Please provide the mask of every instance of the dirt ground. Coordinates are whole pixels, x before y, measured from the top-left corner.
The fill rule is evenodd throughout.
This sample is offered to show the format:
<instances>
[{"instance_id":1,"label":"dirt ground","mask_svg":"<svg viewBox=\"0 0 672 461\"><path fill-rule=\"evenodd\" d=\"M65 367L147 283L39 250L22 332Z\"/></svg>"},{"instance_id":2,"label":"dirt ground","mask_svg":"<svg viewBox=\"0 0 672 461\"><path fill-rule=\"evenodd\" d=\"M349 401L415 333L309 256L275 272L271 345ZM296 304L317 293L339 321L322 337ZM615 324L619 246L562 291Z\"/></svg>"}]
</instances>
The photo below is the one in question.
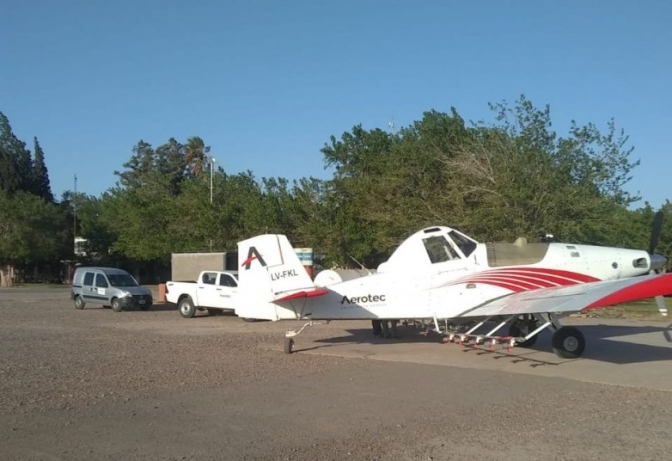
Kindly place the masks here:
<instances>
[{"instance_id":1,"label":"dirt ground","mask_svg":"<svg viewBox=\"0 0 672 461\"><path fill-rule=\"evenodd\" d=\"M228 315L183 319L171 306L158 306L152 311L115 312L96 307L75 311L64 289L0 289L0 460L145 460L454 460L474 457L483 460L510 458L525 460L669 459L672 448L672 393L666 387L619 383L619 374L651 372L651 380L666 381L672 368L672 350L664 344L640 346L642 361L656 353L650 365L614 360L602 367L603 356L595 356L549 373L530 366L521 374L493 356L470 356L445 345L417 338L418 330L404 329L405 340L373 340L368 322L337 322L308 329L297 338L297 354L282 354L282 333L294 323L247 323ZM580 377L599 367L602 382L587 382ZM619 325L619 335L628 338L623 329L635 327ZM625 345L612 354L627 356ZM612 339L601 342L613 349ZM598 332L587 329L587 339Z\"/></svg>"}]
</instances>

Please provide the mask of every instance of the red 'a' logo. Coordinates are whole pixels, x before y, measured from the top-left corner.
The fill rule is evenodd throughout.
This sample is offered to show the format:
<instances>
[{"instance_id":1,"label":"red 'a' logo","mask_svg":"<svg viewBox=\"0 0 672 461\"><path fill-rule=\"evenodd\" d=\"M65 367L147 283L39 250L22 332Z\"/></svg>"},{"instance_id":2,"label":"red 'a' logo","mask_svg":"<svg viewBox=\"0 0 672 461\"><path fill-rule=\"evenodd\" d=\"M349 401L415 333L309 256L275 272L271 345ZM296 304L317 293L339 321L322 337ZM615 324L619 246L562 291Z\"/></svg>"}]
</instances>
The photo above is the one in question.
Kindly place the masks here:
<instances>
[{"instance_id":1,"label":"red 'a' logo","mask_svg":"<svg viewBox=\"0 0 672 461\"><path fill-rule=\"evenodd\" d=\"M254 260L258 260L262 266L267 266L263 258L256 248L253 246L249 248L247 259L240 265L245 267L246 271L250 269L251 264Z\"/></svg>"}]
</instances>

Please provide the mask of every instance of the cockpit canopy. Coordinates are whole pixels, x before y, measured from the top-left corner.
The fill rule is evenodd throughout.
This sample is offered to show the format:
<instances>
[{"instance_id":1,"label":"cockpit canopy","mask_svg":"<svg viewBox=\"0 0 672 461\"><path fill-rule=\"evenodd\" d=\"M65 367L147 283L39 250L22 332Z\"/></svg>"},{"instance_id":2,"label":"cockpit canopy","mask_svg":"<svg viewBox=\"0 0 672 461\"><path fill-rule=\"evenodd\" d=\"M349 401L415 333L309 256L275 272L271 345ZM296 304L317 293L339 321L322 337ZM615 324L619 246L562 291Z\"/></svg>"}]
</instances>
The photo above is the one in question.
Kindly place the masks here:
<instances>
[{"instance_id":1,"label":"cockpit canopy","mask_svg":"<svg viewBox=\"0 0 672 461\"><path fill-rule=\"evenodd\" d=\"M476 250L478 242L463 234L448 227L432 227L420 231L407 238L395 251L386 263L384 263L378 268L378 272L383 272L392 268L413 268L430 267L435 264L464 259L468 257Z\"/></svg>"}]
</instances>

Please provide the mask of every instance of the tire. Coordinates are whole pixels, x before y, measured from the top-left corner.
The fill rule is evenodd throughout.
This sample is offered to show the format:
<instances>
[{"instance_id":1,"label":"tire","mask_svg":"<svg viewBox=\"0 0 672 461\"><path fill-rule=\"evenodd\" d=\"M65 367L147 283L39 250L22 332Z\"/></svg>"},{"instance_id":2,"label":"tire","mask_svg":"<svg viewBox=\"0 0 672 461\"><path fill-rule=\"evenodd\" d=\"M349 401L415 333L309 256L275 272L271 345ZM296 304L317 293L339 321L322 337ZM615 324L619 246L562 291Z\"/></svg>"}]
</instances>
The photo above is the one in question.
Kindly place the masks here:
<instances>
[{"instance_id":1,"label":"tire","mask_svg":"<svg viewBox=\"0 0 672 461\"><path fill-rule=\"evenodd\" d=\"M292 338L285 338L284 345L284 353L287 354L292 354L294 349L294 342Z\"/></svg>"},{"instance_id":2,"label":"tire","mask_svg":"<svg viewBox=\"0 0 672 461\"><path fill-rule=\"evenodd\" d=\"M81 296L77 295L74 299L74 305L76 309L84 309L84 308L86 304L82 298Z\"/></svg>"},{"instance_id":3,"label":"tire","mask_svg":"<svg viewBox=\"0 0 672 461\"><path fill-rule=\"evenodd\" d=\"M373 335L380 336L382 333L382 324L381 320L372 320L372 325Z\"/></svg>"},{"instance_id":4,"label":"tire","mask_svg":"<svg viewBox=\"0 0 672 461\"><path fill-rule=\"evenodd\" d=\"M193 318L196 312L196 309L191 299L188 295L187 297L181 299L178 304L178 308L180 315L184 318Z\"/></svg>"},{"instance_id":5,"label":"tire","mask_svg":"<svg viewBox=\"0 0 672 461\"><path fill-rule=\"evenodd\" d=\"M532 331L537 328L537 322L525 321L517 321L510 325L509 332L509 336L516 337L524 337ZM522 342L516 342L516 345L525 348L530 348L536 343L538 335L534 335L526 341Z\"/></svg>"},{"instance_id":6,"label":"tire","mask_svg":"<svg viewBox=\"0 0 672 461\"><path fill-rule=\"evenodd\" d=\"M554 333L552 340L552 347L555 354L560 358L575 359L581 357L585 349L586 344L584 336L581 331L573 327L562 327Z\"/></svg>"},{"instance_id":7,"label":"tire","mask_svg":"<svg viewBox=\"0 0 672 461\"><path fill-rule=\"evenodd\" d=\"M111 304L112 310L115 312L121 312L123 309L120 302L118 298L113 298Z\"/></svg>"}]
</instances>

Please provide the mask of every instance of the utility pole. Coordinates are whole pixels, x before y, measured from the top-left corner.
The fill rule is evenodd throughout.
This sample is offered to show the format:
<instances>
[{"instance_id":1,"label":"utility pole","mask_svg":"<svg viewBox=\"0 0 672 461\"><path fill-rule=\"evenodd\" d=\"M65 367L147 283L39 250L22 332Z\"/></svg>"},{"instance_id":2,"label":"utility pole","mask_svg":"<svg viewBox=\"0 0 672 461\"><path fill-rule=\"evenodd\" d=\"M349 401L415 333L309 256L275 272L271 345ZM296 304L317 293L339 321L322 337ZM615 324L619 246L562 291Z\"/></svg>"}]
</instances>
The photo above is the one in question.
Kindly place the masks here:
<instances>
[{"instance_id":1,"label":"utility pole","mask_svg":"<svg viewBox=\"0 0 672 461\"><path fill-rule=\"evenodd\" d=\"M74 216L73 225L73 245L74 243L74 239L76 239L77 235L77 204L76 200L77 198L77 177L78 176L74 175L74 184L73 205L73 212Z\"/></svg>"},{"instance_id":2,"label":"utility pole","mask_svg":"<svg viewBox=\"0 0 672 461\"><path fill-rule=\"evenodd\" d=\"M213 172L215 160L212 156L209 157L210 161L210 202L212 205L213 201Z\"/></svg>"}]
</instances>

